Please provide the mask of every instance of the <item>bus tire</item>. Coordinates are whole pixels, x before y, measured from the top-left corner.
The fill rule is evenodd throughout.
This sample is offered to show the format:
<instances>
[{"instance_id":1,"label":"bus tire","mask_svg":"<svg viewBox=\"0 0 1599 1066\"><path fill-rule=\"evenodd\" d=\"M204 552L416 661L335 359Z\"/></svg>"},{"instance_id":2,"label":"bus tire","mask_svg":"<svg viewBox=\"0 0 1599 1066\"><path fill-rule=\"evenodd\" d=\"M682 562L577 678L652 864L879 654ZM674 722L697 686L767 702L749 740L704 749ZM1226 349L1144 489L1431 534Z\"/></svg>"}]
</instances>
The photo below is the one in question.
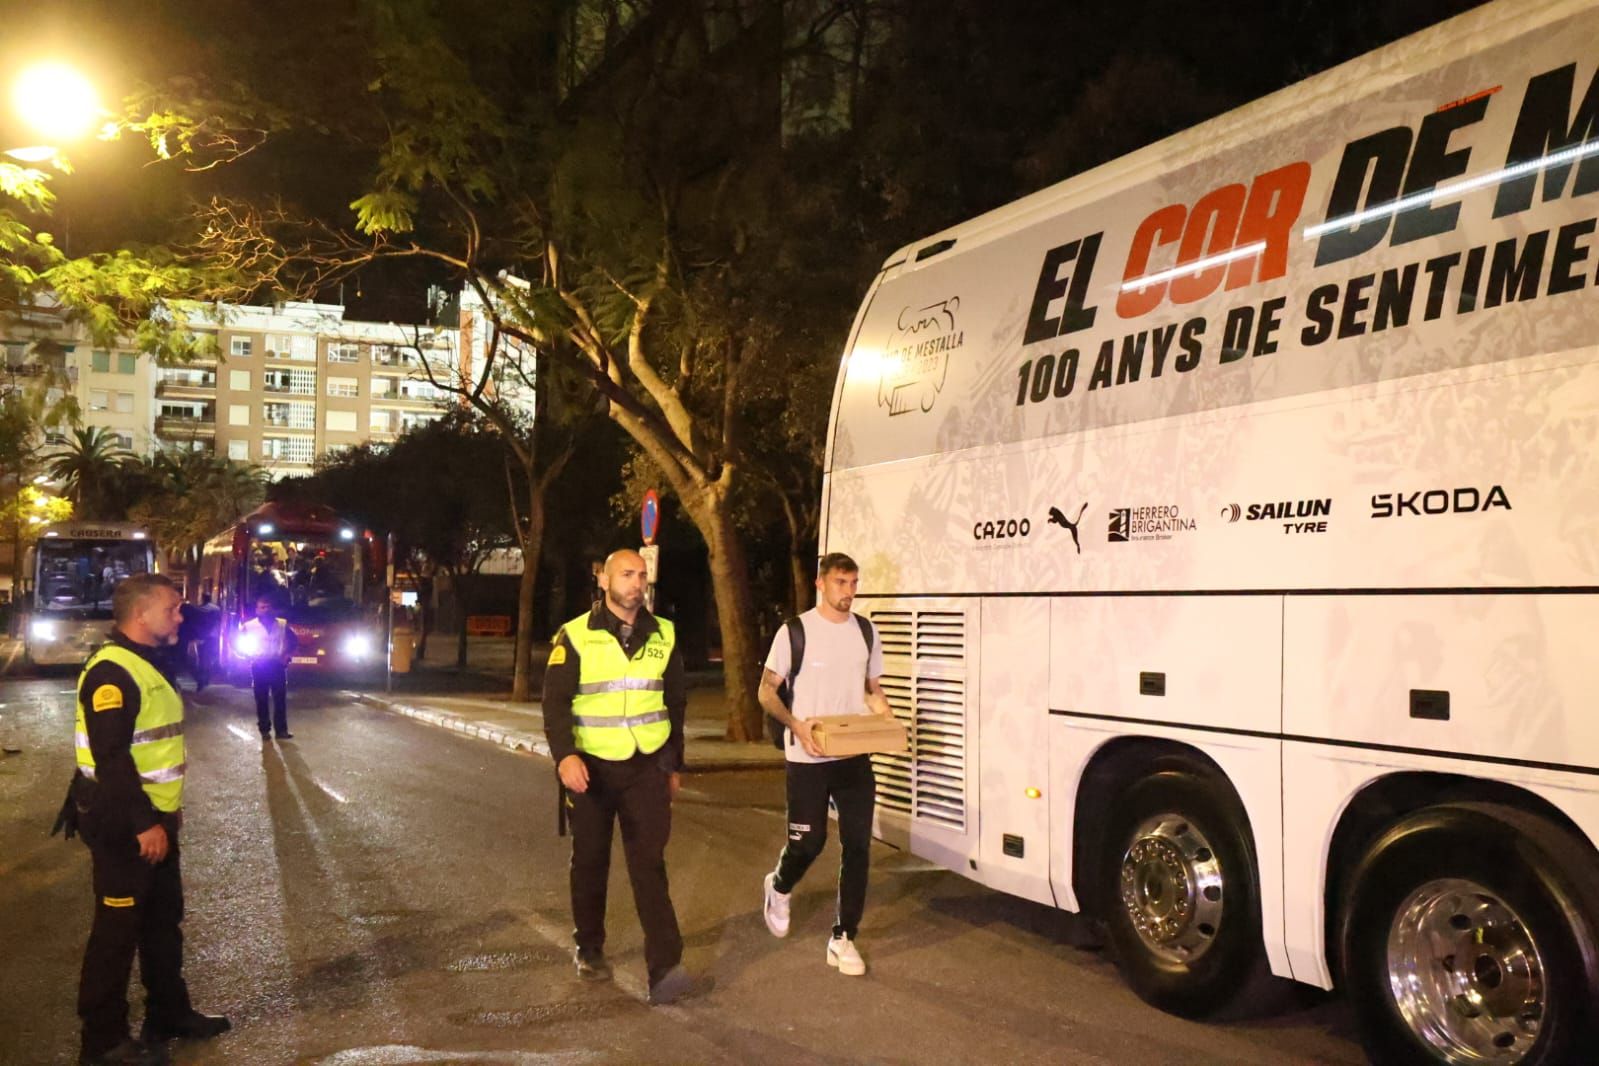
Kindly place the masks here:
<instances>
[{"instance_id":1,"label":"bus tire","mask_svg":"<svg viewBox=\"0 0 1599 1066\"><path fill-rule=\"evenodd\" d=\"M1488 1061L1547 1066L1585 1061L1599 1042L1599 946L1594 935L1599 913L1599 880L1587 842L1533 814L1494 804L1457 804L1420 810L1386 831L1366 853L1353 878L1339 926L1343 986L1357 1014L1363 1045L1374 1064Z\"/></svg>"},{"instance_id":2,"label":"bus tire","mask_svg":"<svg viewBox=\"0 0 1599 1066\"><path fill-rule=\"evenodd\" d=\"M1105 925L1122 975L1137 996L1162 1010L1188 1017L1208 1016L1226 1007L1247 983L1263 959L1258 880L1244 813L1234 797L1196 773L1172 769L1144 778L1133 785L1115 806L1099 868Z\"/></svg>"}]
</instances>

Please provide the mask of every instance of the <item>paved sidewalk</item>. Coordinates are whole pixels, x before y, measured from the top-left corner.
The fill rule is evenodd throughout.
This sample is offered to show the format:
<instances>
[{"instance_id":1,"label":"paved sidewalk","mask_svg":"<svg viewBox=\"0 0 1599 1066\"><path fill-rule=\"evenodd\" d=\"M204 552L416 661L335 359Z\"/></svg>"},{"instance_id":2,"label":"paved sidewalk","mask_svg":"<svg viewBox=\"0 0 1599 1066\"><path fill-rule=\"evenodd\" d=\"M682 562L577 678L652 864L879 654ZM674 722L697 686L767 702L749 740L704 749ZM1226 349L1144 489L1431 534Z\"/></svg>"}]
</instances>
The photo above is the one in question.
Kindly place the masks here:
<instances>
[{"instance_id":1,"label":"paved sidewalk","mask_svg":"<svg viewBox=\"0 0 1599 1066\"><path fill-rule=\"evenodd\" d=\"M430 695L351 692L353 699L434 725L484 739L508 748L549 758L550 754L544 738L542 709L538 702L512 703L493 694ZM780 768L784 762L783 754L763 739L755 743L732 743L723 739L725 724L723 694L720 686L690 687L686 721L686 772L695 773L734 770Z\"/></svg>"}]
</instances>

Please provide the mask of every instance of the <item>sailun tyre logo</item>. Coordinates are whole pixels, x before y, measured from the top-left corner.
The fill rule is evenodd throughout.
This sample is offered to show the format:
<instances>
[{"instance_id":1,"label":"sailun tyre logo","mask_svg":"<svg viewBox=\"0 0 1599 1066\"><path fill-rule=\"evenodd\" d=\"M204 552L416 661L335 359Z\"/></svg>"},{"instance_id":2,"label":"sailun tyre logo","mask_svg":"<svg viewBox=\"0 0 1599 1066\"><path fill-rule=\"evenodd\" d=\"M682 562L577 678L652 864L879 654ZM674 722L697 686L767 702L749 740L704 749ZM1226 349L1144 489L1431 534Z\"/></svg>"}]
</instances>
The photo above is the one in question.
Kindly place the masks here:
<instances>
[{"instance_id":1,"label":"sailun tyre logo","mask_svg":"<svg viewBox=\"0 0 1599 1066\"><path fill-rule=\"evenodd\" d=\"M960 296L952 296L920 307L904 307L898 316L879 383L877 400L880 407L887 407L890 416L931 411L946 382L950 356L963 345L963 334L958 321Z\"/></svg>"},{"instance_id":2,"label":"sailun tyre logo","mask_svg":"<svg viewBox=\"0 0 1599 1066\"><path fill-rule=\"evenodd\" d=\"M1220 517L1230 524L1242 521L1253 523L1266 521L1278 524L1285 534L1306 533L1327 533L1332 503L1331 498L1312 498L1306 499L1253 503L1246 506L1231 502L1221 508Z\"/></svg>"}]
</instances>

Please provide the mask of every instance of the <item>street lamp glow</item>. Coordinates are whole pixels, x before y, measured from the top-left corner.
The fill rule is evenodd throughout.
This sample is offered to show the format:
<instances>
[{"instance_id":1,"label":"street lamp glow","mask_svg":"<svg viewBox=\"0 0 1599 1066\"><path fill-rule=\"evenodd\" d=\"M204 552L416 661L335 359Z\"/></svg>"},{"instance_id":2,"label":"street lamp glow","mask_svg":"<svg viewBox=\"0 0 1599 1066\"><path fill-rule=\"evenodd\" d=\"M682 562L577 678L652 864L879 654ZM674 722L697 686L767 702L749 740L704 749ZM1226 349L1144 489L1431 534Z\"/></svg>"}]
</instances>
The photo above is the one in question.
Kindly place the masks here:
<instances>
[{"instance_id":1,"label":"street lamp glow","mask_svg":"<svg viewBox=\"0 0 1599 1066\"><path fill-rule=\"evenodd\" d=\"M49 161L57 155L57 149L52 146L41 145L9 149L5 151L6 155L21 162L30 163L40 163Z\"/></svg>"},{"instance_id":2,"label":"street lamp glow","mask_svg":"<svg viewBox=\"0 0 1599 1066\"><path fill-rule=\"evenodd\" d=\"M93 85L79 72L63 63L50 62L36 65L25 70L14 83L12 99L17 111L30 127L56 145L78 139L91 132L103 112Z\"/></svg>"}]
</instances>

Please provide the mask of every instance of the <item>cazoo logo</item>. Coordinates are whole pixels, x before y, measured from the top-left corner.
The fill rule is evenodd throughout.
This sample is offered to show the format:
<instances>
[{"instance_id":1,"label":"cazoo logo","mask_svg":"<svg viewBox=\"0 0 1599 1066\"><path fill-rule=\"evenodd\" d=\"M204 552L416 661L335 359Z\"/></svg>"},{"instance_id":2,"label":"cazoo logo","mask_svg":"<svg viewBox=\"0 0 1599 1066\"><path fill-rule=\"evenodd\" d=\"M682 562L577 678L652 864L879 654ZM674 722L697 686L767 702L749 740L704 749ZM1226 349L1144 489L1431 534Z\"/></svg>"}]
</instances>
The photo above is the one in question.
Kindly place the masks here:
<instances>
[{"instance_id":1,"label":"cazoo logo","mask_svg":"<svg viewBox=\"0 0 1599 1066\"><path fill-rule=\"evenodd\" d=\"M879 382L878 405L887 407L891 416L931 410L946 381L950 354L962 346L964 337L956 319L962 301L958 295L919 307L904 307L898 316Z\"/></svg>"},{"instance_id":2,"label":"cazoo logo","mask_svg":"<svg viewBox=\"0 0 1599 1066\"><path fill-rule=\"evenodd\" d=\"M1382 493L1371 496L1372 518L1380 518L1484 512L1494 509L1512 510L1512 506L1504 489L1497 484L1485 490L1479 490L1473 487Z\"/></svg>"},{"instance_id":3,"label":"cazoo logo","mask_svg":"<svg viewBox=\"0 0 1599 1066\"><path fill-rule=\"evenodd\" d=\"M1031 523L1028 518L1003 518L995 520L979 520L973 524L973 539L979 541L1018 540L1028 537L1031 531Z\"/></svg>"}]
</instances>

